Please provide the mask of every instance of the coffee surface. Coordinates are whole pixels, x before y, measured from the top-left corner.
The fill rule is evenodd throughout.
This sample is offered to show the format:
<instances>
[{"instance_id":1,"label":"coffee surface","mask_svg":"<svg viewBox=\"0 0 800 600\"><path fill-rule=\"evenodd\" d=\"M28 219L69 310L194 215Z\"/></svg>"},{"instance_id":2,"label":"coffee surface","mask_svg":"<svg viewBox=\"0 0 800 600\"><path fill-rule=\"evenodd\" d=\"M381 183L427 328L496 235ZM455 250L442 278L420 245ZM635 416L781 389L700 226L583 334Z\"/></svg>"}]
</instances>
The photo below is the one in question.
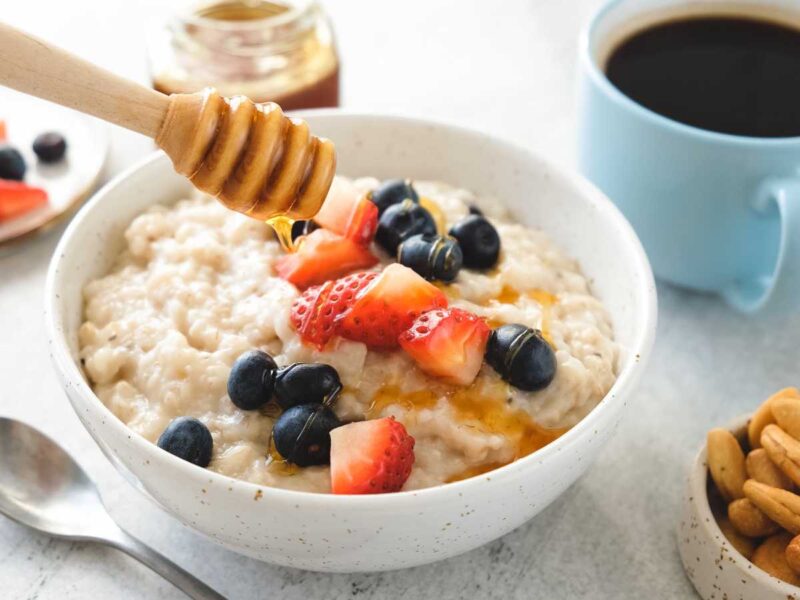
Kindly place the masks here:
<instances>
[{"instance_id":1,"label":"coffee surface","mask_svg":"<svg viewBox=\"0 0 800 600\"><path fill-rule=\"evenodd\" d=\"M724 17L701 17L667 22L636 33L619 44L611 54L606 66L607 77L623 93L640 104L666 117L704 129L743 136L768 137L800 136L800 31L789 27L756 20Z\"/></svg>"}]
</instances>

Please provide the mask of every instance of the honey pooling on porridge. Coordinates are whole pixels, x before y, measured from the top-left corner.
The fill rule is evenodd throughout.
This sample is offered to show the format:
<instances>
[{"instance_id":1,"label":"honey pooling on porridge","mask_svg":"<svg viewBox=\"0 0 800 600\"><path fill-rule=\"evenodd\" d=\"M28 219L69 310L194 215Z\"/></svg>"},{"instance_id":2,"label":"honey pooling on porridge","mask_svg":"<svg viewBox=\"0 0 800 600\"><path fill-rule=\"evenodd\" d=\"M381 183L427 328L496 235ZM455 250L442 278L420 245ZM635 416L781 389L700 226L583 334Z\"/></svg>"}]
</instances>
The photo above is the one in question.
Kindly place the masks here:
<instances>
[{"instance_id":1,"label":"honey pooling on porridge","mask_svg":"<svg viewBox=\"0 0 800 600\"><path fill-rule=\"evenodd\" d=\"M509 403L510 393L509 385L505 383L475 384L467 388L449 390L442 394L429 389L403 393L396 385L383 386L375 395L367 412L369 419L382 415L385 409L396 406L404 411L406 422L414 420L418 411L432 408L440 402L451 410L457 422L465 427L475 427L486 433L502 435L511 443L513 449L508 459L473 466L461 473L451 476L447 481L453 481L476 475L498 468L525 456L547 445L565 433L568 429L562 428L548 429L540 425L525 411Z\"/></svg>"},{"instance_id":2,"label":"honey pooling on porridge","mask_svg":"<svg viewBox=\"0 0 800 600\"><path fill-rule=\"evenodd\" d=\"M539 289L533 289L526 292L522 293L508 286L504 286L501 291L496 297L492 298L485 304L489 305L493 302L504 304L512 304L517 302L520 298L524 296L535 301L540 305L542 313L541 320L539 328L543 336L551 346L556 347L549 328L550 313L554 305L558 303L558 297L552 293ZM495 319L490 319L488 322L490 326L497 327L503 324L503 322Z\"/></svg>"}]
</instances>

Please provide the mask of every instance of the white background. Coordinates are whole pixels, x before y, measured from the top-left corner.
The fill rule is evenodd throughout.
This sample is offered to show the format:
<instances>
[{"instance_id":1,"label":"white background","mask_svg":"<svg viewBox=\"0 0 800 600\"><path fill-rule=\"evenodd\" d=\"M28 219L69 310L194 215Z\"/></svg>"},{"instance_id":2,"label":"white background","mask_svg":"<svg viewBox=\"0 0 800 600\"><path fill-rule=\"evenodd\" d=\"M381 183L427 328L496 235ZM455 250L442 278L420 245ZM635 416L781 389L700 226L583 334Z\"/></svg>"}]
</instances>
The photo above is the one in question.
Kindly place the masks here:
<instances>
[{"instance_id":1,"label":"white background","mask_svg":"<svg viewBox=\"0 0 800 600\"><path fill-rule=\"evenodd\" d=\"M125 527L232 598L314 599L319 598L540 598L686 598L694 594L679 565L674 534L685 470L707 429L751 409L774 389L799 382L800 318L771 321L740 317L715 300L660 286L660 330L655 352L639 394L622 428L585 477L531 523L498 541L461 557L418 569L370 575L320 575L270 566L227 552L183 527L124 482L104 458L74 416L52 372L47 355L42 315L43 285L47 264L60 232L56 232L0 259L0 414L20 417L44 430L71 450L97 481L113 516ZM402 2L331 0L325 3L335 23L343 62L343 104L348 107L411 114L450 120L520 142L568 166L573 163L575 58L578 30L599 0L406 0ZM0 517L0 597L5 599L128 598L183 598L172 587L115 550L48 539ZM55 42L127 77L147 81L143 42L145 3L120 0L0 0L0 18ZM115 127L107 175L114 173L152 150L152 142Z\"/></svg>"}]
</instances>

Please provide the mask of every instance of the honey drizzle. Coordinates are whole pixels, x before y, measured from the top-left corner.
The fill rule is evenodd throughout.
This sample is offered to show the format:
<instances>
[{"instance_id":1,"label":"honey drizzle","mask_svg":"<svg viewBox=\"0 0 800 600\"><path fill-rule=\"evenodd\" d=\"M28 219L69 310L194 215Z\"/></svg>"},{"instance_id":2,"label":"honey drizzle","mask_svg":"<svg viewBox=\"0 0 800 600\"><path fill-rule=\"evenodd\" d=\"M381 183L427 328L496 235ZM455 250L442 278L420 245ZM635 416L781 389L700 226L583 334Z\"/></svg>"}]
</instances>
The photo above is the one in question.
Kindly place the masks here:
<instances>
[{"instance_id":1,"label":"honey drizzle","mask_svg":"<svg viewBox=\"0 0 800 600\"><path fill-rule=\"evenodd\" d=\"M272 436L270 436L269 449L266 466L269 471L277 475L286 476L291 476L297 474L300 470L299 466L290 462L282 457L275 446Z\"/></svg>"},{"instance_id":2,"label":"honey drizzle","mask_svg":"<svg viewBox=\"0 0 800 600\"><path fill-rule=\"evenodd\" d=\"M284 251L289 252L296 252L297 246L292 239L292 228L295 220L285 215L277 215L267 219L266 223L272 227L279 242Z\"/></svg>"},{"instance_id":3,"label":"honey drizzle","mask_svg":"<svg viewBox=\"0 0 800 600\"><path fill-rule=\"evenodd\" d=\"M368 419L379 417L385 408L393 405L400 406L412 415L418 410L434 407L440 400L444 401L455 414L457 422L468 427L475 427L482 432L502 435L511 441L515 448L514 458L507 462L494 462L472 467L451 477L448 482L467 478L487 472L526 456L550 443L565 433L568 429L548 429L541 426L524 410L510 406L508 384L492 382L472 385L466 388L451 389L439 394L429 389L403 393L397 385L387 385L377 391L366 414Z\"/></svg>"},{"instance_id":4,"label":"honey drizzle","mask_svg":"<svg viewBox=\"0 0 800 600\"><path fill-rule=\"evenodd\" d=\"M447 235L447 229L446 218L443 212L437 203L430 198L424 196L419 198L419 205L424 208L431 214L437 229L437 233L442 236Z\"/></svg>"},{"instance_id":5,"label":"honey drizzle","mask_svg":"<svg viewBox=\"0 0 800 600\"><path fill-rule=\"evenodd\" d=\"M525 296L535 301L541 306L542 314L540 325L540 329L544 338L551 346L555 347L549 326L551 309L558 301L558 297L552 293L539 289L533 289L524 293ZM513 304L517 302L523 294L515 289L505 285L497 296L488 300L484 305L489 305L493 302L505 304ZM490 319L486 322L490 327L495 328L505 324L505 323L495 319Z\"/></svg>"}]
</instances>

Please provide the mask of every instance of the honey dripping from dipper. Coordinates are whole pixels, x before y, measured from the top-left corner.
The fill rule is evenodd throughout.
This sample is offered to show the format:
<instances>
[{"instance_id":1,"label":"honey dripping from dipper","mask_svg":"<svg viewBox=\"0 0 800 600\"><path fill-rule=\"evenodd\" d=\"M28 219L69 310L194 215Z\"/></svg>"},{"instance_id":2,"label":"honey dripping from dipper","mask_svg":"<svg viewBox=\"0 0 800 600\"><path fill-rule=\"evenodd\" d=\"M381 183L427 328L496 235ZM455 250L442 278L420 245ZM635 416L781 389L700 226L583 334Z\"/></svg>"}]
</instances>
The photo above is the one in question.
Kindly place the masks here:
<instances>
[{"instance_id":1,"label":"honey dripping from dipper","mask_svg":"<svg viewBox=\"0 0 800 600\"><path fill-rule=\"evenodd\" d=\"M279 106L273 103L256 104L244 96L223 99L214 89L207 89L200 93L172 95L165 119L155 140L171 159L177 172L186 175L197 188L215 197L228 208L268 223L273 227L282 246L288 251L294 250L291 235L292 224L298 219L310 219L320 210L332 183L336 166L336 155L332 141L311 135L307 122L285 116Z\"/></svg>"}]
</instances>

